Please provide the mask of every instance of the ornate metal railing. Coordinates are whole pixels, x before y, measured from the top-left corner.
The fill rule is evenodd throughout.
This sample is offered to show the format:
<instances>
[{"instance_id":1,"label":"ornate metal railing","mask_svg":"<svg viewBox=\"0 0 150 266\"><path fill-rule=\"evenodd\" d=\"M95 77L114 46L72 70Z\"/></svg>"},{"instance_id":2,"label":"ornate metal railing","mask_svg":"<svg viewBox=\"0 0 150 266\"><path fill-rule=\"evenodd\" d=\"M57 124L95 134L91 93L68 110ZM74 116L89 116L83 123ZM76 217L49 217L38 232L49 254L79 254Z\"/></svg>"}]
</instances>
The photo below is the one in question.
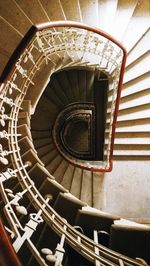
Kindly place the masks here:
<instances>
[{"instance_id":1,"label":"ornate metal railing","mask_svg":"<svg viewBox=\"0 0 150 266\"><path fill-rule=\"evenodd\" d=\"M2 81L5 80L9 72L9 77L5 86L9 88L9 91L16 90L21 90L26 79L25 85L28 90L27 93L30 97L34 109L44 87L37 89L36 78L41 71L43 71L42 79L44 80L44 72L43 70L45 66L49 66L49 72L47 80L45 80L45 85L51 74L58 70L73 66L83 66L105 72L109 78L109 89L108 87L109 100L111 100L107 108L107 125L105 132L108 136L105 142L104 149L104 160L97 163L91 162L85 166L81 162L81 167L96 171L110 171L112 168L112 161L114 138L115 128L122 81L126 57L126 53L121 44L105 33L101 31L82 24L70 22L60 22L56 23L48 23L33 27L31 29L22 42L7 67L2 76ZM18 80L18 76L18 72L23 81ZM13 66L14 60L16 60L15 66ZM10 71L11 65L13 70ZM77 164L75 160L73 164Z\"/></svg>"},{"instance_id":2,"label":"ornate metal railing","mask_svg":"<svg viewBox=\"0 0 150 266\"><path fill-rule=\"evenodd\" d=\"M50 206L50 197L46 195L43 197L30 177L27 170L31 162L23 162L18 143L18 135L17 128L18 116L23 101L28 93L28 88L35 90L34 83L35 77L40 70L40 66L53 62L54 68L49 70L51 73L60 68L79 63L80 58L80 66L89 60L90 66L96 62L96 66L99 70L107 59L105 66L105 71L114 77L116 73L115 85L110 88L114 91L113 96L112 112L113 116L111 124L109 150L109 158L108 162L110 163L110 156L112 153L113 137L119 98L120 88L122 80L125 58L123 56L123 64L121 68L120 64L124 51L120 46L118 47L116 42L110 44L108 56L108 43L112 41L110 37L105 34L84 25L73 23L60 23L49 23L41 26L33 27L27 35L17 50L20 54L14 56L15 63L13 59L4 72L1 79L1 131L0 138L6 140L7 144L5 149L2 142L0 154L1 167L0 182L3 207L2 215L5 228L9 234L16 253L26 244L34 257L40 265L48 265L48 261L56 260L61 265L63 257L61 252L56 248L56 254L52 255L50 250L46 249L38 250L35 243L31 240L31 236L36 233L36 229L40 223L47 223L60 237L60 242L57 246L62 249L65 242L90 261L97 265L108 265L112 266L117 265L142 265L142 263L129 258L102 246L77 231ZM27 208L25 199L23 206L20 202L26 197L31 203L35 211L29 214L28 220L24 225L18 216L18 212L22 215L27 215ZM96 52L91 61L88 57L91 50ZM12 185L13 181L19 187L17 191L13 190ZM102 43L101 38L108 39L105 44L103 42L102 51L99 49ZM45 260L42 255L46 253L55 257L48 256ZM65 56L67 57L67 63L60 63ZM99 54L101 53L101 64L99 64ZM115 54L115 58L111 59L113 53ZM68 63L68 59L71 59L71 63ZM107 52L105 55L105 48ZM92 40L95 40L93 44Z\"/></svg>"}]
</instances>

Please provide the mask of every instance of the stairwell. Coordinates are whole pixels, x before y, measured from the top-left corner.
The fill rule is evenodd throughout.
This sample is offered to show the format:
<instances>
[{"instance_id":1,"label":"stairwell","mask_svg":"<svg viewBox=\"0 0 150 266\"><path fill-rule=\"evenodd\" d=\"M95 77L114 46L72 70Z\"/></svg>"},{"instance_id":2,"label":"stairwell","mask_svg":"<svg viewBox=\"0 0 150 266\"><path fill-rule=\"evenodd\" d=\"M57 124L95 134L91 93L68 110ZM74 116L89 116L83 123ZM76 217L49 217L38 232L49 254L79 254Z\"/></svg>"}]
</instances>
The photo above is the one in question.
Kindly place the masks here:
<instances>
[{"instance_id":1,"label":"stairwell","mask_svg":"<svg viewBox=\"0 0 150 266\"><path fill-rule=\"evenodd\" d=\"M16 163L11 160L11 153L7 158L9 163L7 168L4 157L1 161L1 176L5 183L1 182L1 214L5 227L11 239L15 239L10 229L11 221L10 209L9 203L5 209L6 198L14 199L20 198L19 204L11 203L12 214L14 210L17 216L16 221L27 231L26 224L35 219L27 214L36 213L35 217L40 217L35 234L31 233L31 238L20 247L18 243L22 241L16 227L14 231L16 240L13 244L23 265L110 265L143 265L143 260L134 260L137 256L150 263L148 247L150 239L149 232L149 225L140 225L149 223L150 214L148 208L150 200L149 193L149 134L150 130L149 105L150 68L149 51L150 33L149 29L150 21L150 5L148 0L140 1L134 0L128 1L116 0L96 1L82 0L68 1L64 0L54 1L39 0L33 1L6 0L0 2L0 20L1 36L0 47L1 73L13 52L31 25L56 20L69 20L81 22L100 28L110 34L124 45L127 50L128 54L116 128L113 161L114 159L113 171L109 173L101 173L80 168L69 163L57 149L53 139L52 132L56 118L64 106L77 102L90 101L93 96L94 66L88 62L88 55L82 64L72 51L69 58L62 55L51 55L48 65L41 64L41 68L34 81L30 86L19 113L17 125L17 142L20 149L21 159L27 172L31 178L32 182L26 181L25 175L19 185L16 179L9 180L9 177L19 173L13 171L8 174L8 169L15 169ZM1 132L10 122L10 118L1 116ZM9 104L2 98L8 117L11 108ZM7 141L9 134L6 139L1 139L2 147L9 148ZM107 248L118 251L124 255L113 254ZM12 142L14 142L16 133L10 132ZM54 70L58 72L52 76L49 83L49 76ZM108 108L112 97L111 89L108 96L109 101ZM66 66L70 71L58 71ZM95 243L105 245L101 250ZM106 130L110 117L106 116ZM77 237L78 249L75 243L75 235ZM18 93L15 87L16 93L12 94L12 99ZM40 208L44 219L44 225L41 217ZM80 251L79 242L84 245ZM67 234L72 233L73 241ZM17 161L18 166L22 169L22 165ZM26 194L26 185L30 188ZM140 223L133 223L128 220L133 220ZM23 194L16 194L23 190ZM58 224L62 226L60 232ZM46 205L41 197L45 198ZM4 259L3 266L7 265ZM131 248L136 247L132 253ZM36 195L34 200L32 195ZM90 242L94 239L94 244ZM129 259L125 255L133 258ZM143 242L139 241L140 237ZM129 219L123 220L119 218Z\"/></svg>"}]
</instances>

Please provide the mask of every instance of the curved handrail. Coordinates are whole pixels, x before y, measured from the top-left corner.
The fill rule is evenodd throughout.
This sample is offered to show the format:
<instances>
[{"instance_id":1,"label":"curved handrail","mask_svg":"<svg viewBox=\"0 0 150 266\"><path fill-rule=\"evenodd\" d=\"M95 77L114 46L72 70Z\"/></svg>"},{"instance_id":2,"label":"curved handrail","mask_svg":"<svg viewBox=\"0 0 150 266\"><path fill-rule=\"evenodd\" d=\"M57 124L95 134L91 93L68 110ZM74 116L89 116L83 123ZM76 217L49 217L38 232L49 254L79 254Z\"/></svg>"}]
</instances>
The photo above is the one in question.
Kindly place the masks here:
<instances>
[{"instance_id":1,"label":"curved handrail","mask_svg":"<svg viewBox=\"0 0 150 266\"><path fill-rule=\"evenodd\" d=\"M91 259L90 258L90 254L93 259L92 260L92 261L97 260L103 263L107 263L105 265L113 266L118 265L117 262L119 263L119 259L125 260L124 261L124 265L134 265L141 266L142 264L141 263L134 260L109 249L101 245L96 243L76 230L54 210L51 206L47 204L45 200L34 186L30 187L34 184L33 183L28 175L27 171L25 169L21 169L23 170L20 170L20 176L22 180L22 181L21 185L23 189L28 188L29 197L30 197L33 203L33 204L37 210L42 209L42 206L45 205L45 209L43 209L43 213L42 214L43 218L54 230L57 234L61 236L62 233L66 236L67 242L75 248L82 254L86 254L84 253L87 252L87 258ZM17 146L17 138L15 134L13 138L11 136L12 149L16 150L15 143ZM17 169L18 168L20 167L21 157L18 159L20 159L18 162L17 154L15 153L14 161L16 165ZM94 253L94 247L97 247L99 250L100 256ZM16 117L19 111L19 108L15 107L16 111L12 113L12 115L16 114ZM16 130L16 126L15 128L14 125L9 127L13 129ZM63 230L65 224L67 226L67 230ZM78 237L80 237L81 241L82 242L78 242ZM23 176L26 176L26 180L24 180ZM88 248L88 246L93 247L93 249ZM112 259L112 262L109 261L109 259ZM16 118L15 121L17 121ZM19 151L18 154L19 156Z\"/></svg>"},{"instance_id":2,"label":"curved handrail","mask_svg":"<svg viewBox=\"0 0 150 266\"><path fill-rule=\"evenodd\" d=\"M10 73L12 72L14 65L17 61L29 43L32 39L34 35L38 32L49 29L52 29L56 27L73 27L79 29L86 30L97 34L109 40L119 47L122 51L123 53L123 57L121 67L119 80L117 92L117 96L115 104L115 110L113 116L113 121L111 127L111 139L109 161L109 166L105 168L97 168L94 166L89 168L88 166L86 167L81 166L81 168L87 169L88 170L89 169L93 171L101 171L108 172L112 170L112 160L114 144L114 140L116 124L120 98L122 83L125 66L126 58L127 56L126 51L122 44L116 40L111 36L108 34L97 28L94 28L85 24L79 23L80 22L66 21L58 21L56 22L49 22L38 25L32 26L14 52L4 70L0 78L0 83L4 83L7 79Z\"/></svg>"},{"instance_id":3,"label":"curved handrail","mask_svg":"<svg viewBox=\"0 0 150 266\"><path fill-rule=\"evenodd\" d=\"M66 237L68 243L77 249L81 249L79 252L83 253L87 252L87 257L91 259L92 261L97 260L108 265L117 265L119 258L125 261L126 265L141 265L141 264L132 259L126 257L116 252L110 250L96 243L85 236L76 231L73 227L64 221L62 219L53 209L53 208L49 206L33 184L27 172L23 167L24 166L21 157L17 142L17 121L19 109L23 100L28 87L28 79L33 80L32 79L33 72L32 74L31 72L28 78L21 86L19 96L16 101L16 106L13 108L11 113L12 119L9 124L9 130L10 134L9 143L10 148L13 152L12 156L14 168L18 168L18 180L21 181L21 185L22 189L27 189L29 198L31 199L34 205L37 210L42 209L43 211L42 216L56 232L60 235L63 233ZM15 51L9 64L8 64L1 77L1 84L9 77L9 71L13 71L13 65L17 60L25 49L27 44L31 41L34 34L38 31L49 28L66 26L79 28L83 29L90 30L96 33L102 33L102 36L106 37L111 40L110 36L102 32L97 29L78 23L70 22L51 22L53 23L48 23L37 26L33 26L30 31L25 37L25 38L19 46L18 50ZM113 129L114 129L116 121L117 112L119 103L119 96L117 96L117 106L115 110L116 115L113 121ZM125 66L126 53L123 47L119 44L124 53L122 70ZM97 247L100 253L100 257L94 253L94 247ZM121 86L123 75L122 73L119 80L119 89L121 92ZM80 237L81 241L79 244L76 237ZM63 230L64 225L68 226L66 231ZM5 92L2 85L2 92L6 93ZM42 208L43 204L45 205L45 209ZM109 262L110 258L114 262ZM118 45L117 41L114 42ZM22 169L19 168L22 167Z\"/></svg>"},{"instance_id":4,"label":"curved handrail","mask_svg":"<svg viewBox=\"0 0 150 266\"><path fill-rule=\"evenodd\" d=\"M98 34L105 37L106 38L114 43L122 49L124 55L122 65L122 71L124 74L125 65L127 56L127 52L124 46L118 41L113 37L107 33L102 30L98 28L89 26L89 25L77 22L71 21L56 21L54 22L48 22L31 26L31 27L27 33L25 35L11 56L2 73L0 77L0 83L3 83L7 78L15 63L22 53L26 47L27 45L35 34L38 31L55 27L61 27L65 26L74 27L87 30ZM121 88L122 81L123 77L123 73L120 79L119 91Z\"/></svg>"},{"instance_id":5,"label":"curved handrail","mask_svg":"<svg viewBox=\"0 0 150 266\"><path fill-rule=\"evenodd\" d=\"M0 259L3 266L13 265L16 266L21 266L21 264L15 251L8 237L4 227L3 224L2 220L0 218L0 254Z\"/></svg>"}]
</instances>

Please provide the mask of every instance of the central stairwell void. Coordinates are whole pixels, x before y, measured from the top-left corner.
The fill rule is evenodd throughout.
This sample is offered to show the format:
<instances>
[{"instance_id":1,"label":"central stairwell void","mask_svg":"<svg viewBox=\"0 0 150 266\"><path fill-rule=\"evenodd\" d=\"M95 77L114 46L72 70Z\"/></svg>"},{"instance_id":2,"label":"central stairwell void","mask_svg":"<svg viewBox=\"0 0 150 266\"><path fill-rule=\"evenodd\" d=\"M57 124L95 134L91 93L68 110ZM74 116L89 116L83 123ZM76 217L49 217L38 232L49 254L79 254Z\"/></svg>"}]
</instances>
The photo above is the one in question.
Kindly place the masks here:
<instances>
[{"instance_id":1,"label":"central stairwell void","mask_svg":"<svg viewBox=\"0 0 150 266\"><path fill-rule=\"evenodd\" d=\"M109 79L103 71L93 70L92 69L88 70L88 67L74 68L73 67L69 69L57 72L51 76L50 81L42 95L31 120L32 132L40 131L43 117L47 116L47 124L45 124L39 138L43 139L47 130L49 130L49 140L54 141L59 153L66 159L75 164L82 164L93 166L101 161L101 162L107 160L107 150L108 136L107 132L108 126L105 121L109 114L108 107L108 90L109 90L108 86ZM45 114L44 116L41 106L45 101ZM51 113L48 106L52 106L55 108L55 112ZM42 151L40 148L39 157L40 157ZM45 146L45 154L46 152L47 146ZM43 154L44 152L44 146L43 148Z\"/></svg>"},{"instance_id":2,"label":"central stairwell void","mask_svg":"<svg viewBox=\"0 0 150 266\"><path fill-rule=\"evenodd\" d=\"M0 254L3 265L25 265L32 266L40 265L45 266L52 265L117 266L139 266L145 264L144 260L149 261L147 249L141 250L136 240L139 259L135 249L130 253L124 248L122 253L117 252L116 242L120 217L99 211L95 209L96 203L89 193L84 191L85 183L93 184L92 190L95 197L96 186L93 181L95 172L112 171L112 160L115 128L126 57L126 52L122 45L107 34L99 30L86 25L72 22L53 22L32 27L26 35L13 55L2 75L0 91L1 95L0 134L1 142L0 151L1 173L0 177L1 195L1 215L2 219L1 230L3 237L0 244L3 248ZM77 187L78 179L82 180L84 193ZM143 226L138 232L143 233ZM6 256L6 248L9 254ZM145 236L145 241L149 242ZM114 220L116 223L113 228Z\"/></svg>"}]
</instances>

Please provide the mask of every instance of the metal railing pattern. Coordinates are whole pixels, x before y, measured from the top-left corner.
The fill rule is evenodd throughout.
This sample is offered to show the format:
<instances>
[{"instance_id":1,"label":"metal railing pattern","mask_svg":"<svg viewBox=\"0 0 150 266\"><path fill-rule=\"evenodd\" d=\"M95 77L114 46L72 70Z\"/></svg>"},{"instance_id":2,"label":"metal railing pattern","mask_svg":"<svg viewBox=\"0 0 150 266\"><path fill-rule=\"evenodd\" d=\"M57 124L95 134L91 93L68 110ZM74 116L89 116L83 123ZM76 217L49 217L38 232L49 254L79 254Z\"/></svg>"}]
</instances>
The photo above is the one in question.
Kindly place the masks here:
<instances>
[{"instance_id":1,"label":"metal railing pattern","mask_svg":"<svg viewBox=\"0 0 150 266\"><path fill-rule=\"evenodd\" d=\"M107 62L105 71L111 76L117 75L116 81L112 88L114 92L113 97L112 111L113 117L116 110L115 105L118 100L117 88L122 78L120 63L123 55L122 49L115 44L110 44L108 40L103 44L101 39L107 39L105 34L97 38L97 32L89 32L90 28L80 24L51 23L36 28L35 35L31 34L30 39L24 47L26 49L20 49L22 52L11 69L9 75L7 74L1 85L1 126L3 130L0 135L1 138L6 138L8 142L7 150L3 150L3 145L1 145L1 162L4 166L0 175L1 196L4 206L3 211L7 222L6 229L10 235L13 246L17 252L27 243L28 247L33 255L40 265L48 265L48 263L42 256L42 251L39 251L31 239L32 234L36 234L36 229L40 223L46 223L60 236L61 240L58 246L63 248L64 241L71 246L78 252L94 264L115 266L116 265L142 265L142 263L113 251L95 242L79 232L64 219L50 206L48 197L43 197L30 177L26 168L31 164L28 162L23 163L18 142L18 135L17 128L18 116L23 101L30 86L34 86L34 78L38 73L42 64L48 64L49 60L53 62L55 66L52 72L68 66L59 62L65 57L71 58L74 65L80 61L80 65L85 64L94 65L100 70L102 63L103 67L105 59ZM22 215L27 215L27 206L22 205L18 202L25 197L29 199L36 212L29 214L28 221L24 226L18 218L18 212ZM19 192L15 193L9 186L12 180L16 180L16 184L19 184L20 188ZM62 258L57 251L56 257L59 261L59 265L62 265ZM112 139L114 123L112 118L110 134ZM89 53L95 51L95 53L89 62ZM109 152L109 157L111 153L110 149L112 145L112 141L108 144ZM101 64L99 62L99 55L101 52ZM100 53L101 43L103 48ZM55 55L55 59L52 59L52 55ZM116 55L111 59L112 54Z\"/></svg>"}]
</instances>

